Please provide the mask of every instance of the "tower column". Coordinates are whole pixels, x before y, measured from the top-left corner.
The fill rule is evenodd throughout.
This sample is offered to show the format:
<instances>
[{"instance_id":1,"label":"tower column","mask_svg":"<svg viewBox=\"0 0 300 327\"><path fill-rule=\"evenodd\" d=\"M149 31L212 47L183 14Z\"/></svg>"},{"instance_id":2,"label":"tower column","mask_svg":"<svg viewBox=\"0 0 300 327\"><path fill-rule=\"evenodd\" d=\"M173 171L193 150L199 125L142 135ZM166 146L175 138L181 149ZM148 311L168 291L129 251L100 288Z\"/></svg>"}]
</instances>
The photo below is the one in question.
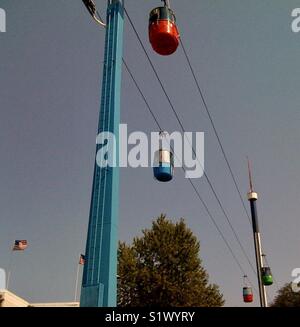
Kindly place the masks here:
<instances>
[{"instance_id":1,"label":"tower column","mask_svg":"<svg viewBox=\"0 0 300 327\"><path fill-rule=\"evenodd\" d=\"M266 307L268 306L265 286L263 285L262 276L262 272L263 262L261 244L261 240L257 213L256 202L258 198L258 194L255 192L253 190L252 178L251 173L249 159L248 162L248 167L250 186L250 190L248 193L248 200L250 203L251 214L252 220L253 235L254 239L254 244L256 259L257 274L261 307Z\"/></svg>"},{"instance_id":2,"label":"tower column","mask_svg":"<svg viewBox=\"0 0 300 327\"><path fill-rule=\"evenodd\" d=\"M124 11L124 3L120 0L108 0L105 46L100 114L98 128L98 134L102 132L109 132L114 134L117 148L113 149L113 144L108 144L108 151L115 151L116 157L116 167L99 167L95 159L92 193L90 208L88 232L86 245L85 260L80 302L80 306L85 307L112 307L116 306L117 293L117 256L118 234L119 196L119 135L120 113L121 78ZM96 145L96 155L100 149L102 145Z\"/></svg>"}]
</instances>

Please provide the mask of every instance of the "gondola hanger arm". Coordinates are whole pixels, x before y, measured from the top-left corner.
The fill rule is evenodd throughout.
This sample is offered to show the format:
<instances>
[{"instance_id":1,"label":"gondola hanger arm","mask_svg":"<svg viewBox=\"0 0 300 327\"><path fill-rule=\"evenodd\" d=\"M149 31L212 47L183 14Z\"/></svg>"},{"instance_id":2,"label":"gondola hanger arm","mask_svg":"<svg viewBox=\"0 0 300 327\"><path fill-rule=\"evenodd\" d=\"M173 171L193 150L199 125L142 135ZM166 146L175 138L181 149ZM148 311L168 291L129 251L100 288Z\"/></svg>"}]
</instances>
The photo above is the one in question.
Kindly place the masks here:
<instances>
[{"instance_id":1,"label":"gondola hanger arm","mask_svg":"<svg viewBox=\"0 0 300 327\"><path fill-rule=\"evenodd\" d=\"M170 8L170 1L168 0L162 0L160 1L164 2L165 6L169 8Z\"/></svg>"},{"instance_id":2,"label":"gondola hanger arm","mask_svg":"<svg viewBox=\"0 0 300 327\"><path fill-rule=\"evenodd\" d=\"M82 1L92 17L100 26L105 27L106 27L106 24L102 21L100 17L97 17L97 13L96 6L93 0L82 0Z\"/></svg>"}]
</instances>

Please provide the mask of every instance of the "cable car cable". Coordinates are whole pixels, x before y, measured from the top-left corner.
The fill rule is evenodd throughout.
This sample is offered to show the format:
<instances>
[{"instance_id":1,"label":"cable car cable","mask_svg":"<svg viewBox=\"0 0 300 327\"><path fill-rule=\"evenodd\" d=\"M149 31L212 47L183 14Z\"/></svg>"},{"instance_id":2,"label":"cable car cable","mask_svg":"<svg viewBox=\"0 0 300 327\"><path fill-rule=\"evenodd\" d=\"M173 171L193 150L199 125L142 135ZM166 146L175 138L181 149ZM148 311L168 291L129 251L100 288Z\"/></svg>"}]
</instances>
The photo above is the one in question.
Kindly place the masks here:
<instances>
[{"instance_id":1,"label":"cable car cable","mask_svg":"<svg viewBox=\"0 0 300 327\"><path fill-rule=\"evenodd\" d=\"M240 269L243 273L245 276L245 273L240 263L234 253L231 247L216 222L209 210L206 204L200 195L196 187L193 182L189 179L188 179L195 192L208 214L210 218L214 224L226 245L232 256ZM158 121L149 104L143 93L140 88L127 64L124 59L123 57L122 59L125 67L131 77L133 81L144 101L152 117L160 130L161 131L162 130L161 126ZM105 26L107 25L102 22L102 20L101 16L98 11L98 10L95 11L99 18L97 19L95 16L94 12L91 12L88 7L87 7L90 12L92 16L100 25ZM155 72L156 73L156 72L145 49L144 50ZM127 17L130 19L127 12L126 13ZM182 125L180 121L181 128L184 129ZM83 0L84 4L85 3L90 1L85 1ZM185 169L183 166L182 168L185 173ZM252 286L250 279L249 278L249 282ZM254 289L257 294L257 291L254 287ZM158 79L160 77L156 74ZM165 94L168 98L166 91ZM169 100L169 101L171 105L170 98ZM135 29L133 25L131 26ZM178 119L180 118L177 115ZM162 82L161 85L163 87Z\"/></svg>"},{"instance_id":2,"label":"cable car cable","mask_svg":"<svg viewBox=\"0 0 300 327\"><path fill-rule=\"evenodd\" d=\"M204 93L201 88L195 72L190 59L187 53L187 51L181 37L180 39L180 43L185 57L188 65L192 74L194 80L199 94L211 124L219 145L224 158L235 186L235 187L237 191L241 202L250 224L252 224L248 211L246 208L245 203L241 194L241 192L238 186L237 181L234 174L230 164L220 137L209 109L206 101L204 95ZM273 276L273 278L278 287L278 285Z\"/></svg>"},{"instance_id":3,"label":"cable car cable","mask_svg":"<svg viewBox=\"0 0 300 327\"><path fill-rule=\"evenodd\" d=\"M142 91L133 75L126 62L124 59L122 57L123 63L126 69L134 83L144 101L151 115L159 129L161 131L163 130L156 117L149 104Z\"/></svg>"},{"instance_id":4,"label":"cable car cable","mask_svg":"<svg viewBox=\"0 0 300 327\"><path fill-rule=\"evenodd\" d=\"M188 65L190 69L194 80L198 91L205 109L211 124L219 145L224 158L228 168L238 194L243 207L249 221L250 225L252 224L249 214L239 188L238 185L237 181L230 164L220 137L209 109L206 101L204 95L204 93L201 88L195 72L188 55L181 36L180 41L180 43L185 57ZM274 281L278 288L279 288L278 284L273 276Z\"/></svg>"},{"instance_id":5,"label":"cable car cable","mask_svg":"<svg viewBox=\"0 0 300 327\"><path fill-rule=\"evenodd\" d=\"M201 202L205 209L209 217L213 223L221 237L225 243L233 258L236 263L243 274L244 275L246 275L244 270L242 266L233 251L229 243L221 230L213 216L210 211L207 205L201 196L198 190L189 177L188 179L197 196ZM123 63L138 91L146 105L146 106L155 122L159 129L159 130L163 130L156 117L148 102L131 71L123 57ZM258 294L257 290L252 284L249 278L248 277L249 282L257 294ZM173 149L172 149L175 156L177 157L177 156ZM183 166L182 168L185 173L185 169Z\"/></svg>"},{"instance_id":6,"label":"cable car cable","mask_svg":"<svg viewBox=\"0 0 300 327\"><path fill-rule=\"evenodd\" d=\"M175 109L165 89L147 52L136 30L134 25L127 12L125 8L124 8L126 15L131 23L132 26L140 42L149 61L156 76L159 81L162 88L167 98L180 125L182 130L185 131L183 126ZM255 273L255 270L251 263L251 262L245 250L238 237L238 236L231 223L228 216L225 211L206 173L204 173L209 184L227 220L233 233L243 252L254 273ZM162 129L146 99L141 90L124 59L123 57L123 62L127 70L135 84L138 90L146 104L148 109L160 130ZM194 189L196 187L189 178L189 180L192 185ZM201 202L207 207L202 198L201 197ZM196 154L191 144L190 145L195 155ZM98 11L97 12L98 16L101 17ZM198 197L199 195L198 191L197 193ZM184 171L186 170L182 167ZM203 172L204 170L202 166ZM197 191L197 189L194 190Z\"/></svg>"},{"instance_id":7,"label":"cable car cable","mask_svg":"<svg viewBox=\"0 0 300 327\"><path fill-rule=\"evenodd\" d=\"M251 219L249 214L242 196L235 177L228 159L226 154L222 143L218 132L217 131L216 127L209 109L202 90L199 83L195 73L185 47L181 37L180 41L181 47L182 45L183 52L194 79L197 88L203 103L205 109L211 124L219 145L232 178L241 201L242 205L250 223L251 224L252 224Z\"/></svg>"},{"instance_id":8,"label":"cable car cable","mask_svg":"<svg viewBox=\"0 0 300 327\"><path fill-rule=\"evenodd\" d=\"M200 195L193 182L189 179L189 181L207 212L221 236L224 241L225 242L233 257L240 268L244 275L245 273L241 265L237 259L232 249L217 224L215 220L211 214L206 204ZM133 75L126 62L123 57L122 59L124 65L139 92L145 103L151 115L158 127L161 132L163 129L159 123L147 100ZM185 173L185 171L184 167L181 168L183 169ZM101 17L98 12L96 13Z\"/></svg>"},{"instance_id":9,"label":"cable car cable","mask_svg":"<svg viewBox=\"0 0 300 327\"><path fill-rule=\"evenodd\" d=\"M140 94L143 98L143 99L146 104L148 109L160 130L162 130L162 129L153 112L142 92L130 70L123 57L122 59L124 64L127 70L134 82ZM215 226L221 235L227 246L229 246L229 249L233 257L239 266L241 270L242 271L243 271L242 267L238 261L236 261L237 259L228 243L226 239L219 228L214 219L211 215L209 211L208 212ZM103 23L102 24L102 19L100 14L99 13L97 9L93 15L92 13L92 17L101 25L105 27L107 25ZM208 210L208 208L203 200L200 195L192 181L189 178L189 181L191 184L197 195L201 201L204 206L205 206L206 210ZM174 114L176 114L176 118L177 118L179 123L180 123L181 128L184 130L184 128L175 110ZM186 172L185 171L184 167L182 167L184 172ZM166 96L168 97L166 92L164 91ZM169 98L168 98L169 101L171 105L171 102ZM157 77L159 80L160 81L158 74ZM94 16L98 15L98 18ZM155 72L154 66L151 68L153 68ZM229 220L228 222L230 224L231 224ZM126 13L128 17L129 18L128 14ZM147 54L145 50L144 48L145 53ZM161 85L163 88L162 82ZM205 101L203 97L204 102L205 104ZM192 147L193 151L195 150ZM148 59L151 59L148 57L147 55ZM246 256L246 257L248 256L244 253ZM234 233L236 232L234 231L233 231ZM241 198L241 193L240 196Z\"/></svg>"},{"instance_id":10,"label":"cable car cable","mask_svg":"<svg viewBox=\"0 0 300 327\"><path fill-rule=\"evenodd\" d=\"M128 13L125 8L125 13L138 39L153 70L168 101L179 124L182 130L185 131L183 126L177 113L163 85L151 60L135 27ZM229 218L224 209L223 205L222 205L218 196L210 180L205 172L203 172L212 190L231 229L234 234L236 239L244 254L254 274L256 275L256 271L239 238ZM250 218L244 203L243 199L232 170L228 160L221 142L220 142L220 146L222 150L229 169L235 185L239 194L243 206L250 223L251 223ZM200 164L202 166L197 157L194 149L188 139L190 145L197 160ZM219 141L220 141L219 134L216 134ZM204 97L203 98L204 102L208 110ZM215 125L213 125L216 133ZM211 115L208 116L211 118ZM200 91L201 91L200 87L199 87ZM211 121L213 123L212 118Z\"/></svg>"},{"instance_id":11,"label":"cable car cable","mask_svg":"<svg viewBox=\"0 0 300 327\"><path fill-rule=\"evenodd\" d=\"M183 132L185 132L184 126L183 125L179 117L177 112L174 107L170 98L167 93L165 88L153 64L151 59L148 54L146 49L136 29L133 22L130 17L125 7L124 9L125 13L132 27L145 54L160 85L166 97L175 116ZM248 262L251 267L251 268L255 275L256 275L255 268L246 252L244 247L241 242L228 216L211 182L203 168L204 174L209 185L213 192L214 196L215 196L220 207L232 231ZM197 158L196 153L194 149L191 144L190 144L196 159L200 163L201 167L202 165L200 162Z\"/></svg>"}]
</instances>

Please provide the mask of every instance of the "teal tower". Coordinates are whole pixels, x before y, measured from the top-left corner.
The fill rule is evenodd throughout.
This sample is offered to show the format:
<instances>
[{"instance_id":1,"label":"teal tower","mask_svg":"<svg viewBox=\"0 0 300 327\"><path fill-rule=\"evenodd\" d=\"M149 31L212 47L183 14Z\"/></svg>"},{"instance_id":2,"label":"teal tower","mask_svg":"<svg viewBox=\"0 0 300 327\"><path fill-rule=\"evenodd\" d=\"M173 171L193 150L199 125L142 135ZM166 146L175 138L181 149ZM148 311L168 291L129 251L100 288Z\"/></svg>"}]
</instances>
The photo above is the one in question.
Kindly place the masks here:
<instances>
[{"instance_id":1,"label":"teal tower","mask_svg":"<svg viewBox=\"0 0 300 327\"><path fill-rule=\"evenodd\" d=\"M119 196L119 172L118 161L119 146L118 142L119 136L120 110L121 84L123 30L124 18L124 1L118 0L110 0L108 3L106 19L106 26L105 49L103 71L100 115L98 129L98 134L102 132L109 132L115 135L117 142L115 151L116 155L116 167L100 167L97 163L95 159L92 192L89 217L89 221L85 255L85 262L82 283L80 302L80 306L85 307L112 307L116 306L117 294L117 256L118 234ZM96 156L102 145L96 144ZM113 150L109 146L108 150Z\"/></svg>"}]
</instances>

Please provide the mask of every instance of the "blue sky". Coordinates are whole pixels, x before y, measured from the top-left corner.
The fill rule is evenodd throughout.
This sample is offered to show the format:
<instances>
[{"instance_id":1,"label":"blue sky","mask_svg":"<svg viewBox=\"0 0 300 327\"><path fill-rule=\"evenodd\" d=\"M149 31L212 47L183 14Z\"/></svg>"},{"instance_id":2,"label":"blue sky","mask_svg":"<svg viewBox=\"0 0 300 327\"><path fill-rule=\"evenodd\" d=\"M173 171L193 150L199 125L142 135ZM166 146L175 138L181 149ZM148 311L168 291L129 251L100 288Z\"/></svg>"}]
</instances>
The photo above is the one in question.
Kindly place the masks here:
<instances>
[{"instance_id":1,"label":"blue sky","mask_svg":"<svg viewBox=\"0 0 300 327\"><path fill-rule=\"evenodd\" d=\"M10 248L14 239L28 239L30 247L23 253L14 253L12 260L11 290L33 302L64 301L73 300L78 258L85 248L99 107L105 31L92 21L80 1L0 0L0 7L7 11L7 33L0 33L0 148L1 152L0 189L0 267L8 269L10 258ZM300 82L299 65L300 35L291 31L291 11L300 5L298 1L267 0L263 1L216 0L186 1L172 0L172 6L176 14L179 29L242 193L246 197L248 188L246 155L250 156L253 165L254 185L259 194L258 209L264 249L279 286L292 280L291 271L300 265L299 253L300 241L299 199L300 191L299 162ZM201 242L201 259L210 276L210 281L219 284L228 306L242 306L241 295L242 275L182 172L177 168L172 183L160 184L153 179L151 168L121 168L121 179L119 239L129 242L145 228L151 226L152 219L163 213L176 221L182 216ZM126 0L126 8L136 26L187 131L205 132L205 170L215 187L224 207L246 250L254 263L253 241L250 226L219 148L181 49L170 57L160 57L152 51L147 34L148 14L160 1ZM129 24L125 20L124 56L162 126L170 132L180 129ZM156 127L127 73L123 70L122 89L121 122L128 124L128 131L156 132ZM255 276L239 247L205 179L194 180L196 185L251 280L255 284ZM105 1L96 1L101 12L105 13ZM277 285L268 288L270 299L275 295Z\"/></svg>"}]
</instances>

